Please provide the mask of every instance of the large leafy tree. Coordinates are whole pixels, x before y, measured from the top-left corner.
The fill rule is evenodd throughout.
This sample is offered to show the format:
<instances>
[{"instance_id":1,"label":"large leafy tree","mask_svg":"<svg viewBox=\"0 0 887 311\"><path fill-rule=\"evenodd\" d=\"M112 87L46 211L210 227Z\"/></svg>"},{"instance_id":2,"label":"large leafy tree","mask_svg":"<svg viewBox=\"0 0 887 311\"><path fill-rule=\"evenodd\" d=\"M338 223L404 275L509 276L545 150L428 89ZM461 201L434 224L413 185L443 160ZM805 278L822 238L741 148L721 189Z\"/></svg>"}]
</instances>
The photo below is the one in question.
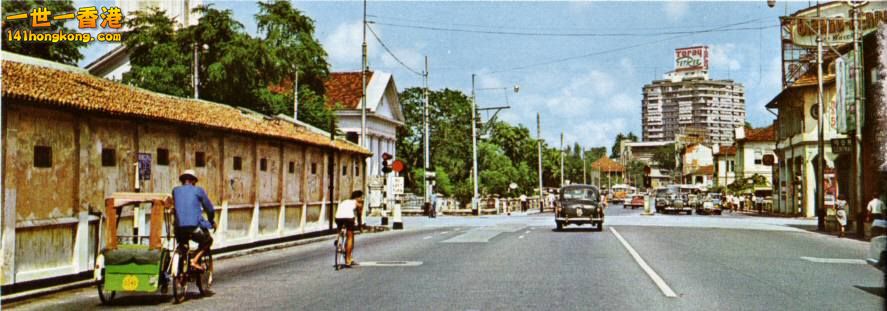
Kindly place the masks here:
<instances>
[{"instance_id":1,"label":"large leafy tree","mask_svg":"<svg viewBox=\"0 0 887 311\"><path fill-rule=\"evenodd\" d=\"M64 21L51 21L50 26L43 28L32 28L30 19L8 20L3 19L2 28L3 32L2 41L2 50L39 58L71 65L76 65L83 57L79 50L88 43L80 41L42 42L10 41L6 34L6 30L31 30L37 32L57 33L58 32L71 33L75 31L64 25ZM75 8L71 0L53 1L18 0L16 1L2 1L2 12L6 15L22 13L29 13L36 8L45 8L53 14L74 12Z\"/></svg>"},{"instance_id":2,"label":"large leafy tree","mask_svg":"<svg viewBox=\"0 0 887 311\"><path fill-rule=\"evenodd\" d=\"M674 143L659 147L655 150L652 156L652 161L660 168L671 170L676 169L676 152Z\"/></svg>"},{"instance_id":3,"label":"large leafy tree","mask_svg":"<svg viewBox=\"0 0 887 311\"><path fill-rule=\"evenodd\" d=\"M292 73L299 67L299 119L322 129L328 129L334 122L334 113L325 105L323 83L329 74L326 54L313 35L313 21L284 1L277 1L272 3L259 3L260 11L256 16L261 37L253 37L245 32L242 24L234 19L232 11L205 6L195 9L201 16L197 24L176 30L176 24L163 12L155 9L137 13L127 21L130 28L125 44L131 51L131 70L123 76L124 82L159 92L179 96L192 96L193 63L195 50L198 58L199 95L202 99L244 107L264 113L293 115Z\"/></svg>"}]
</instances>

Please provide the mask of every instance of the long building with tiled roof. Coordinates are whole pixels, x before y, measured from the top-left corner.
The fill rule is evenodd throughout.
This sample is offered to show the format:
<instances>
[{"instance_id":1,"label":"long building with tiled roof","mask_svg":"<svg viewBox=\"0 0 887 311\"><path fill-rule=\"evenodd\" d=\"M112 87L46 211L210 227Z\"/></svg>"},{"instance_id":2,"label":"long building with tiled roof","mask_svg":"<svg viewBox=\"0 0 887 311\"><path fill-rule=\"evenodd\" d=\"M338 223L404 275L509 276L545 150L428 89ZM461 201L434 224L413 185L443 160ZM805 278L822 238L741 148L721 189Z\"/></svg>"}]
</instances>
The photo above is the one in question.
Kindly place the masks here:
<instances>
[{"instance_id":1,"label":"long building with tiled roof","mask_svg":"<svg viewBox=\"0 0 887 311\"><path fill-rule=\"evenodd\" d=\"M216 206L217 240L212 247L250 247L255 243L292 238L331 229L337 203L350 197L351 191L363 189L366 176L365 159L372 153L357 145L283 116L267 116L244 109L206 101L164 95L91 75L83 69L9 53L2 53L2 180L4 192L2 206L4 241L28 241L24 243L2 243L0 253L5 254L0 275L2 286L80 275L93 269L90 261L103 246L92 243L110 234L97 224L106 210L105 199L119 192L139 192L149 194L170 194L184 170L194 170L209 198ZM135 227L145 228L146 210L132 211L121 212L120 232L133 232Z\"/></svg>"}]
</instances>

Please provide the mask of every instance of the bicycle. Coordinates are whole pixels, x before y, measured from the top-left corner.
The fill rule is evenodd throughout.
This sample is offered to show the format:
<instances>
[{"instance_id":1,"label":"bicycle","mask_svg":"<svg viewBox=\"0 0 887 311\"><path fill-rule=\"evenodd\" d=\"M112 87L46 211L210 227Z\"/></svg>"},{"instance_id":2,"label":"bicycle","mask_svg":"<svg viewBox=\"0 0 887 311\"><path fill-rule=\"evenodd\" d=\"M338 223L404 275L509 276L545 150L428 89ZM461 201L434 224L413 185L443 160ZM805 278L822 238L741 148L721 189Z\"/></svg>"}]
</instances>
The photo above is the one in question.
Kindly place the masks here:
<instances>
[{"instance_id":1,"label":"bicycle","mask_svg":"<svg viewBox=\"0 0 887 311\"><path fill-rule=\"evenodd\" d=\"M341 268L345 267L346 261L346 254L347 234L347 230L344 226L338 230L337 238L334 242L335 256L334 263L334 267L336 271L340 270Z\"/></svg>"},{"instance_id":2,"label":"bicycle","mask_svg":"<svg viewBox=\"0 0 887 311\"><path fill-rule=\"evenodd\" d=\"M203 256L198 260L198 264L202 269L192 269L190 263L191 257L195 253L189 249L189 243L184 243L178 246L173 256L170 274L172 282L174 302L178 303L182 302L186 295L188 287L188 283L193 280L202 296L208 295L213 281L213 262L211 250L207 250Z\"/></svg>"}]
</instances>

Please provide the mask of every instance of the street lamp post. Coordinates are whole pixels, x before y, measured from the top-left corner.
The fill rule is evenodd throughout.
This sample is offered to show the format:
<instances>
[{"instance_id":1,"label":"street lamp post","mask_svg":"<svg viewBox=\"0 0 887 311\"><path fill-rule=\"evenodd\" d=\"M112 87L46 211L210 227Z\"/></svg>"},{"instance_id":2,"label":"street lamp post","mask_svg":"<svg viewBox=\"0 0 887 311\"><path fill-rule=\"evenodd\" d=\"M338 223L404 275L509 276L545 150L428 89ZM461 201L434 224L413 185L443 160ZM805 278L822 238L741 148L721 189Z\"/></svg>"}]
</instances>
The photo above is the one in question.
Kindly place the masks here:
<instances>
[{"instance_id":1,"label":"street lamp post","mask_svg":"<svg viewBox=\"0 0 887 311\"><path fill-rule=\"evenodd\" d=\"M541 120L540 113L537 112L537 135L538 157L538 175L539 195L540 209L540 213L544 212L543 183L542 158L542 148L541 125Z\"/></svg>"},{"instance_id":2,"label":"street lamp post","mask_svg":"<svg viewBox=\"0 0 887 311\"><path fill-rule=\"evenodd\" d=\"M856 169L855 180L855 198L854 210L856 217L856 229L858 237L864 237L864 217L862 209L863 200L862 185L863 181L862 174L862 150L861 146L862 142L862 106L864 102L862 91L862 56L859 49L859 21L860 7L867 4L869 1L847 1L852 6L853 28L854 73L854 84L855 88L854 92L855 120L855 131L854 140Z\"/></svg>"}]
</instances>

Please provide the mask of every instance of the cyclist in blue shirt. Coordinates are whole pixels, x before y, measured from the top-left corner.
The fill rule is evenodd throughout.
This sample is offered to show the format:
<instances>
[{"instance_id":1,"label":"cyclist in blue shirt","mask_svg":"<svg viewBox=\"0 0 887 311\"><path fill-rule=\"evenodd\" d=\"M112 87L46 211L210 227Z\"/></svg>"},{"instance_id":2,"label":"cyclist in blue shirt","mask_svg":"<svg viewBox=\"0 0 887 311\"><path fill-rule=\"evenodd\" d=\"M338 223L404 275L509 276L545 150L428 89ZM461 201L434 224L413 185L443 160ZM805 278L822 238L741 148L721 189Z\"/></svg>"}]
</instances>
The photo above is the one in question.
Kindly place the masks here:
<instances>
[{"instance_id":1,"label":"cyclist in blue shirt","mask_svg":"<svg viewBox=\"0 0 887 311\"><path fill-rule=\"evenodd\" d=\"M206 252L211 247L213 240L209 230L215 228L214 215L214 208L204 189L196 186L198 179L194 170L186 170L179 178L183 185L175 187L172 191L172 194L175 206L175 237L179 245L185 245L192 240L199 244L197 253L191 259L190 265L196 269L203 269L197 265L198 261ZM209 220L203 217L203 212L206 212Z\"/></svg>"}]
</instances>

